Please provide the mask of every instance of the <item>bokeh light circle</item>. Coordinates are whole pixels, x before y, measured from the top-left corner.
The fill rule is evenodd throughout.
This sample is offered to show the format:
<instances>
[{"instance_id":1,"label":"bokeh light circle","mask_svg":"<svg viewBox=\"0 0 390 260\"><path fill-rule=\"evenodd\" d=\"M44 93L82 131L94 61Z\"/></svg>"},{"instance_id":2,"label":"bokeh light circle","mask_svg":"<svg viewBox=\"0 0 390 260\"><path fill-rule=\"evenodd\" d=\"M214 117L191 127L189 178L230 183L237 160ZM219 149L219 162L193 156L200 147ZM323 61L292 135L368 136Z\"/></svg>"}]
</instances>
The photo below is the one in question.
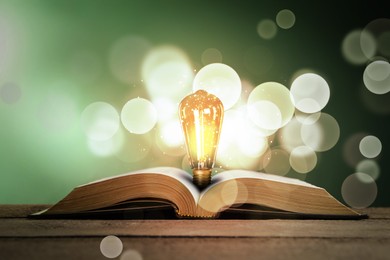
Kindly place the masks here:
<instances>
[{"instance_id":1,"label":"bokeh light circle","mask_svg":"<svg viewBox=\"0 0 390 260\"><path fill-rule=\"evenodd\" d=\"M145 39L139 36L131 35L118 39L112 46L109 55L109 64L111 71L116 78L123 82L128 84L132 83L137 82L141 79L141 72L140 70L143 59L147 53L151 48L151 44Z\"/></svg>"},{"instance_id":2,"label":"bokeh light circle","mask_svg":"<svg viewBox=\"0 0 390 260\"><path fill-rule=\"evenodd\" d=\"M377 186L374 179L370 176L364 173L358 173L360 172L349 175L345 180L342 185L341 190L342 196L345 202L350 206L354 208L365 208L371 205L375 201L377 194Z\"/></svg>"},{"instance_id":3,"label":"bokeh light circle","mask_svg":"<svg viewBox=\"0 0 390 260\"><path fill-rule=\"evenodd\" d=\"M201 68L194 78L193 87L194 92L200 89L206 90L208 92L218 97L222 101L225 110L230 108L239 100L241 93L242 86L241 85L241 81L236 71L229 66L225 64L219 63L212 63Z\"/></svg>"},{"instance_id":4,"label":"bokeh light circle","mask_svg":"<svg viewBox=\"0 0 390 260\"><path fill-rule=\"evenodd\" d=\"M157 98L167 98L175 102L179 102L186 95L191 92L191 84L193 80L193 70L189 59L183 51L173 46L160 46L150 50L145 57L142 63L141 73L149 95L152 99Z\"/></svg>"},{"instance_id":5,"label":"bokeh light circle","mask_svg":"<svg viewBox=\"0 0 390 260\"><path fill-rule=\"evenodd\" d=\"M131 249L127 249L129 250L124 251L120 257L120 260L142 260L143 258L141 254L136 250Z\"/></svg>"},{"instance_id":6,"label":"bokeh light circle","mask_svg":"<svg viewBox=\"0 0 390 260\"><path fill-rule=\"evenodd\" d=\"M219 145L218 146L216 159L218 164L226 169L238 168L245 169L256 169L261 156L269 146L265 139L257 130L257 127L245 117L245 109L232 109L225 112Z\"/></svg>"},{"instance_id":7,"label":"bokeh light circle","mask_svg":"<svg viewBox=\"0 0 390 260\"><path fill-rule=\"evenodd\" d=\"M87 143L89 148L92 153L98 156L103 157L107 157L112 155L118 152L122 147L124 143L125 139L123 131L120 127L119 130L110 138L106 140L98 140L88 139Z\"/></svg>"},{"instance_id":8,"label":"bokeh light circle","mask_svg":"<svg viewBox=\"0 0 390 260\"><path fill-rule=\"evenodd\" d=\"M373 80L378 81L382 81L389 77L390 73L390 66L389 62L382 60L376 60L368 65L366 68L365 72L366 72L368 77Z\"/></svg>"},{"instance_id":9,"label":"bokeh light circle","mask_svg":"<svg viewBox=\"0 0 390 260\"><path fill-rule=\"evenodd\" d=\"M185 146L184 135L178 118L174 119L165 122L159 125L156 134L156 143L159 149L164 153L171 156L182 156L186 153Z\"/></svg>"},{"instance_id":10,"label":"bokeh light circle","mask_svg":"<svg viewBox=\"0 0 390 260\"><path fill-rule=\"evenodd\" d=\"M378 49L382 55L387 56L385 57L390 57L390 25L389 23L388 31L383 32L377 39Z\"/></svg>"},{"instance_id":11,"label":"bokeh light circle","mask_svg":"<svg viewBox=\"0 0 390 260\"><path fill-rule=\"evenodd\" d=\"M378 156L381 152L382 148L382 144L380 140L376 136L368 135L370 136L366 136L360 141L359 145L359 149L362 155L366 157L367 158L374 158Z\"/></svg>"},{"instance_id":12,"label":"bokeh light circle","mask_svg":"<svg viewBox=\"0 0 390 260\"><path fill-rule=\"evenodd\" d=\"M267 40L271 39L275 37L277 33L277 27L274 21L270 19L264 19L259 22L257 26L257 32L260 37Z\"/></svg>"},{"instance_id":13,"label":"bokeh light circle","mask_svg":"<svg viewBox=\"0 0 390 260\"><path fill-rule=\"evenodd\" d=\"M119 115L116 109L111 105L107 103L103 102L94 102L86 107L82 113L81 118L81 124L83 129L85 133L88 138L97 141L102 141L110 139L118 131L119 127Z\"/></svg>"},{"instance_id":14,"label":"bokeh light circle","mask_svg":"<svg viewBox=\"0 0 390 260\"><path fill-rule=\"evenodd\" d=\"M390 64L388 61L380 60L376 60L378 61L374 61L367 66L363 74L363 80L365 85L368 90L375 94L384 94L389 92L390 90Z\"/></svg>"},{"instance_id":15,"label":"bokeh light circle","mask_svg":"<svg viewBox=\"0 0 390 260\"><path fill-rule=\"evenodd\" d=\"M325 107L329 100L330 96L330 90L327 82L322 77L317 74L313 73L306 73L297 77L293 82L290 89L291 93L294 98L296 108L305 113L315 113L319 111Z\"/></svg>"},{"instance_id":16,"label":"bokeh light circle","mask_svg":"<svg viewBox=\"0 0 390 260\"><path fill-rule=\"evenodd\" d=\"M299 121L294 117L287 125L280 129L277 133L277 137L281 147L285 150L289 152L290 152L297 147L302 146L304 145L303 141L301 137L301 131L302 123Z\"/></svg>"},{"instance_id":17,"label":"bokeh light circle","mask_svg":"<svg viewBox=\"0 0 390 260\"><path fill-rule=\"evenodd\" d=\"M343 145L343 157L345 162L351 167L356 168L357 164L361 161L365 159L366 159L361 153L359 147L360 141L368 134L361 132L352 135L348 137L348 138Z\"/></svg>"},{"instance_id":18,"label":"bokeh light circle","mask_svg":"<svg viewBox=\"0 0 390 260\"><path fill-rule=\"evenodd\" d=\"M299 146L292 150L289 160L291 166L296 172L303 173L307 173L313 170L315 167L317 163L317 156L314 150L311 148L307 146Z\"/></svg>"},{"instance_id":19,"label":"bokeh light circle","mask_svg":"<svg viewBox=\"0 0 390 260\"><path fill-rule=\"evenodd\" d=\"M257 127L247 118L243 118L237 130L236 134L238 147L241 153L247 156L254 158L259 158L267 150L268 146L268 141L267 137L264 137Z\"/></svg>"},{"instance_id":20,"label":"bokeh light circle","mask_svg":"<svg viewBox=\"0 0 390 260\"><path fill-rule=\"evenodd\" d=\"M348 33L344 38L342 44L342 53L345 59L351 64L358 65L366 63L368 59L374 56L376 52L376 43L375 39L372 34L367 31L363 31L359 29L357 29ZM364 53L362 49L362 44L365 46L366 52Z\"/></svg>"},{"instance_id":21,"label":"bokeh light circle","mask_svg":"<svg viewBox=\"0 0 390 260\"><path fill-rule=\"evenodd\" d=\"M269 131L264 130L255 125L249 117L246 106L244 105L234 110L236 111L235 116L232 120L232 126L236 121L236 127L233 127L231 131L231 135L235 136L240 152L248 157L257 158L264 154L268 147L268 135Z\"/></svg>"},{"instance_id":22,"label":"bokeh light circle","mask_svg":"<svg viewBox=\"0 0 390 260\"><path fill-rule=\"evenodd\" d=\"M378 164L375 160L369 159L365 159L358 163L356 167L356 171L359 172L364 173L370 176L375 180L377 180L380 174L380 168Z\"/></svg>"},{"instance_id":23,"label":"bokeh light circle","mask_svg":"<svg viewBox=\"0 0 390 260\"><path fill-rule=\"evenodd\" d=\"M251 120L258 126L264 129L272 130L273 129L277 129L287 124L292 118L295 109L293 100L288 89L282 84L275 82L267 82L259 85L251 92L248 98L248 112Z\"/></svg>"},{"instance_id":24,"label":"bokeh light circle","mask_svg":"<svg viewBox=\"0 0 390 260\"><path fill-rule=\"evenodd\" d=\"M64 93L63 91L59 91L55 89L57 87L54 87L53 91L47 94L38 107L38 118L43 127L50 131L58 133L63 133L69 131L80 119L74 97L68 93ZM113 118L107 126L103 126L104 130L108 130L102 135L97 136L103 138L108 138L114 134L117 128L116 123L116 118ZM68 87L71 85L60 83L61 87ZM111 115L115 116L116 111L111 111ZM99 130L103 130L101 127Z\"/></svg>"},{"instance_id":25,"label":"bokeh light circle","mask_svg":"<svg viewBox=\"0 0 390 260\"><path fill-rule=\"evenodd\" d=\"M100 250L103 255L108 258L115 258L119 256L122 252L123 248L123 244L121 240L117 237L112 235L109 235L102 239L101 243L100 244Z\"/></svg>"},{"instance_id":26,"label":"bokeh light circle","mask_svg":"<svg viewBox=\"0 0 390 260\"><path fill-rule=\"evenodd\" d=\"M221 63L222 61L222 56L221 52L217 49L213 48L208 48L202 53L201 58L203 65L207 65L213 63Z\"/></svg>"},{"instance_id":27,"label":"bokeh light circle","mask_svg":"<svg viewBox=\"0 0 390 260\"><path fill-rule=\"evenodd\" d=\"M289 158L290 156L288 152L282 149L276 148L274 148L264 154L262 165L264 168L265 172L277 175L282 175L282 176L286 175L289 171L291 167L290 168Z\"/></svg>"},{"instance_id":28,"label":"bokeh light circle","mask_svg":"<svg viewBox=\"0 0 390 260\"><path fill-rule=\"evenodd\" d=\"M158 118L157 111L153 104L149 101L145 99L141 98L136 98L128 101L124 106L121 112L121 119L122 123L127 130L131 133L138 134L144 134L150 131L154 127L156 123Z\"/></svg>"},{"instance_id":29,"label":"bokeh light circle","mask_svg":"<svg viewBox=\"0 0 390 260\"><path fill-rule=\"evenodd\" d=\"M279 27L283 29L288 29L294 26L296 18L294 13L290 10L286 9L282 9L284 10L279 11L277 15L276 16L276 22Z\"/></svg>"},{"instance_id":30,"label":"bokeh light circle","mask_svg":"<svg viewBox=\"0 0 390 260\"><path fill-rule=\"evenodd\" d=\"M155 98L152 102L158 112L158 121L161 123L174 119L176 119L178 115L177 104L176 104L169 99L165 98Z\"/></svg>"},{"instance_id":31,"label":"bokeh light circle","mask_svg":"<svg viewBox=\"0 0 390 260\"><path fill-rule=\"evenodd\" d=\"M295 118L302 124L312 124L316 122L319 118L321 116L321 112L311 113L305 113L298 110L295 110Z\"/></svg>"},{"instance_id":32,"label":"bokeh light circle","mask_svg":"<svg viewBox=\"0 0 390 260\"><path fill-rule=\"evenodd\" d=\"M257 125L263 129L270 130L279 129L282 125L282 116L281 112L277 106L272 102L265 100L261 100L251 104L247 106L248 108L248 113L253 122Z\"/></svg>"},{"instance_id":33,"label":"bokeh light circle","mask_svg":"<svg viewBox=\"0 0 390 260\"><path fill-rule=\"evenodd\" d=\"M336 144L339 139L340 135L340 129L338 124L335 118L330 115L322 112L320 118L312 124L303 124L301 128L301 137L304 143L315 151L321 152L326 151L332 148Z\"/></svg>"},{"instance_id":34,"label":"bokeh light circle","mask_svg":"<svg viewBox=\"0 0 390 260\"><path fill-rule=\"evenodd\" d=\"M221 199L224 204L225 205L230 206L234 204L236 200L239 193L239 186L238 188L239 183L237 180L234 180L223 183L223 185L221 191ZM245 195L245 193L242 194Z\"/></svg>"},{"instance_id":35,"label":"bokeh light circle","mask_svg":"<svg viewBox=\"0 0 390 260\"><path fill-rule=\"evenodd\" d=\"M381 55L387 58L390 58L390 46L388 45L389 39L387 35L390 30L390 18L379 18L370 22L364 27L363 31L373 36L376 42L377 49L376 51ZM366 57L370 59L372 52L372 46L368 43L361 39L361 44L362 50Z\"/></svg>"}]
</instances>

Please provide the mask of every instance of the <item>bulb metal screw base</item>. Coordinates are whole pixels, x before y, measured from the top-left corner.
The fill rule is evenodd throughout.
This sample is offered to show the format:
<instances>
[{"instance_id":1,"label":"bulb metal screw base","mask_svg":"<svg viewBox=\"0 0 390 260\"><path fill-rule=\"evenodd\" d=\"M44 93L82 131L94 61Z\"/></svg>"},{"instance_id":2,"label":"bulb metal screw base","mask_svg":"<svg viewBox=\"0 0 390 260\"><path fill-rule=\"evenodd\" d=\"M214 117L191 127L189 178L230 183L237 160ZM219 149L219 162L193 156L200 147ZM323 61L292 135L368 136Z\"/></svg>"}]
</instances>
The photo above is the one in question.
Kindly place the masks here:
<instances>
[{"instance_id":1,"label":"bulb metal screw base","mask_svg":"<svg viewBox=\"0 0 390 260\"><path fill-rule=\"evenodd\" d=\"M193 182L198 188L202 189L209 185L211 182L211 169L193 169Z\"/></svg>"}]
</instances>

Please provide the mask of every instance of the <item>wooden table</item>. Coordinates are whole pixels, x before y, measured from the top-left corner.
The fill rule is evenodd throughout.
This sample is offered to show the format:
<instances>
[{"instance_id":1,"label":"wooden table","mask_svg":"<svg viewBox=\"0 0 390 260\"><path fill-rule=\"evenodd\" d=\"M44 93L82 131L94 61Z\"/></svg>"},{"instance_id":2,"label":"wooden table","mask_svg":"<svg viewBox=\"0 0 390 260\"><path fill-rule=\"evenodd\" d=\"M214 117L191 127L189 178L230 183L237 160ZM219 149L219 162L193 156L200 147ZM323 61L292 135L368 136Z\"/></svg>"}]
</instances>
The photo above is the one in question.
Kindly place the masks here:
<instances>
[{"instance_id":1,"label":"wooden table","mask_svg":"<svg viewBox=\"0 0 390 260\"><path fill-rule=\"evenodd\" d=\"M362 211L369 215L369 219L359 220L293 220L283 219L245 220L102 220L26 219L27 214L43 209L46 205L0 205L0 259L108 259L100 252L100 244L103 238L109 235L116 235L123 243L123 254L130 250L136 250L144 260L153 259L183 259L187 260L196 259L309 259L390 259L390 208L373 208Z\"/></svg>"}]
</instances>

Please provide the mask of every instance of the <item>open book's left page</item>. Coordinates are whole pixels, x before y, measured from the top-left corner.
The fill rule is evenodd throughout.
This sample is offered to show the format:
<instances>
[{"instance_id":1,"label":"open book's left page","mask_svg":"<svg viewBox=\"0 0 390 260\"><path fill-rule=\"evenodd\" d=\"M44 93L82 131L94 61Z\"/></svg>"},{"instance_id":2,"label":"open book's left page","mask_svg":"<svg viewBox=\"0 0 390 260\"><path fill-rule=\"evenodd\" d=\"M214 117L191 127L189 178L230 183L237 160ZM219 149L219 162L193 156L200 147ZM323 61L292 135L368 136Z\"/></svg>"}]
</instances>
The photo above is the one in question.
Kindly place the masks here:
<instances>
[{"instance_id":1,"label":"open book's left page","mask_svg":"<svg viewBox=\"0 0 390 260\"><path fill-rule=\"evenodd\" d=\"M195 210L197 202L199 198L199 192L196 187L192 184L190 175L183 170L171 167L156 167L127 173L94 181L74 188L69 194L42 214L68 214L88 211L111 206L124 201L143 198L147 198L170 202L177 209L177 213L186 214L191 214Z\"/></svg>"},{"instance_id":2,"label":"open book's left page","mask_svg":"<svg viewBox=\"0 0 390 260\"><path fill-rule=\"evenodd\" d=\"M89 183L78 186L79 187L90 185L99 182L103 182L112 179L119 178L125 176L140 174L145 174L149 173L165 175L166 176L171 177L179 181L186 187L193 197L195 202L197 202L200 196L200 192L199 191L194 185L192 182L192 178L190 174L189 174L185 171L181 169L173 167L155 167L153 168L149 168L130 172L97 180Z\"/></svg>"},{"instance_id":3,"label":"open book's left page","mask_svg":"<svg viewBox=\"0 0 390 260\"><path fill-rule=\"evenodd\" d=\"M178 180L179 181L186 187L193 197L194 198L194 202L197 203L199 199L200 195L199 191L192 182L192 176L185 171L181 169L173 167L157 167L153 168L137 171L130 174L135 174L148 172L160 174L168 176Z\"/></svg>"}]
</instances>

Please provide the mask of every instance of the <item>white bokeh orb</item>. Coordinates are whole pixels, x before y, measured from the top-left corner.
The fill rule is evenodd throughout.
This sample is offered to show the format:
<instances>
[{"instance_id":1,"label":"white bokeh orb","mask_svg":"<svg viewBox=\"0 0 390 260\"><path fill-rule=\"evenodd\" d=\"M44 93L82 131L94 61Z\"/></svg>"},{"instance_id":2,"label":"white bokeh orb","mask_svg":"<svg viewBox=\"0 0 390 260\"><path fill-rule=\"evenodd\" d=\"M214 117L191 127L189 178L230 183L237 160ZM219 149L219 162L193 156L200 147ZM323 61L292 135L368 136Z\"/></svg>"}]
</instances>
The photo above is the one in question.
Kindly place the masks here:
<instances>
[{"instance_id":1,"label":"white bokeh orb","mask_svg":"<svg viewBox=\"0 0 390 260\"><path fill-rule=\"evenodd\" d=\"M369 136L365 136L360 142L359 145L359 149L362 155L366 157L367 158L374 158L378 156L381 152L382 148L382 144L379 138L375 137L377 136L367 135Z\"/></svg>"},{"instance_id":2,"label":"white bokeh orb","mask_svg":"<svg viewBox=\"0 0 390 260\"><path fill-rule=\"evenodd\" d=\"M127 130L131 133L136 134L144 134L150 131L154 127L156 123L158 118L157 111L154 105L149 101L145 99L141 98L135 98L130 100L126 103L122 109L121 114L121 119L122 123Z\"/></svg>"},{"instance_id":3,"label":"white bokeh orb","mask_svg":"<svg viewBox=\"0 0 390 260\"><path fill-rule=\"evenodd\" d=\"M118 131L119 127L119 115L116 109L111 105L107 103L103 102L94 102L86 107L82 113L81 118L81 125L87 137L92 140L101 141L107 140L114 136L114 134Z\"/></svg>"},{"instance_id":4,"label":"white bokeh orb","mask_svg":"<svg viewBox=\"0 0 390 260\"><path fill-rule=\"evenodd\" d=\"M267 82L259 85L249 94L247 105L248 113L251 120L258 126L263 129L271 130L275 130L280 128L287 124L292 118L295 109L293 100L288 89L282 84L275 82Z\"/></svg>"},{"instance_id":5,"label":"white bokeh orb","mask_svg":"<svg viewBox=\"0 0 390 260\"><path fill-rule=\"evenodd\" d=\"M375 94L379 94L380 95L388 93L390 90L390 62L382 60L378 60L368 64L364 71L363 76L363 81L366 88L371 92Z\"/></svg>"},{"instance_id":6,"label":"white bokeh orb","mask_svg":"<svg viewBox=\"0 0 390 260\"><path fill-rule=\"evenodd\" d=\"M335 118L330 115L322 112L320 118L312 124L303 124L301 128L301 137L305 145L311 147L314 151L321 152L326 151L330 149L335 146L339 139L340 135L340 128ZM312 116L317 116L316 114Z\"/></svg>"},{"instance_id":7,"label":"white bokeh orb","mask_svg":"<svg viewBox=\"0 0 390 260\"><path fill-rule=\"evenodd\" d=\"M291 86L290 90L295 102L295 107L299 110L305 113L314 113L318 112L325 107L329 100L330 96L330 90L327 82L322 77L317 74L313 73L306 73L297 77L293 82Z\"/></svg>"},{"instance_id":8,"label":"white bokeh orb","mask_svg":"<svg viewBox=\"0 0 390 260\"><path fill-rule=\"evenodd\" d=\"M225 110L227 110L235 105L240 98L241 92L242 87L240 78L235 70L229 66L225 64L219 63L212 63L201 68L195 76L193 84L193 89L194 93L197 90L202 89L218 97L222 101Z\"/></svg>"},{"instance_id":9,"label":"white bokeh orb","mask_svg":"<svg viewBox=\"0 0 390 260\"><path fill-rule=\"evenodd\" d=\"M110 235L103 238L100 244L100 250L103 255L108 258L115 258L119 256L122 253L123 249L123 245L122 241L116 236Z\"/></svg>"}]
</instances>

